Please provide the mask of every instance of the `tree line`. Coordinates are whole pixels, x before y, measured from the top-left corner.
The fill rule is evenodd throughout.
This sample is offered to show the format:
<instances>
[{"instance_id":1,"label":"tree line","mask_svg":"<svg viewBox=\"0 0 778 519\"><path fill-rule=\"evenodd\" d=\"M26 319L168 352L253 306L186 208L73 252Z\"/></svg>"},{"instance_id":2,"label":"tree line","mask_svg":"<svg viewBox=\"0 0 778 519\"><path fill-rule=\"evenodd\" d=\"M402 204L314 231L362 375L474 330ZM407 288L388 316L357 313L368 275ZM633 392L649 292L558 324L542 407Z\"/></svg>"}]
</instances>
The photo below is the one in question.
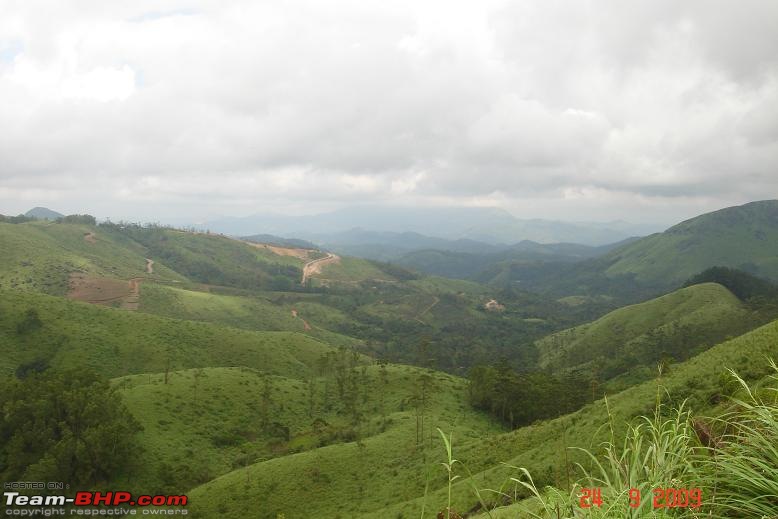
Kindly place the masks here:
<instances>
[{"instance_id":1,"label":"tree line","mask_svg":"<svg viewBox=\"0 0 778 519\"><path fill-rule=\"evenodd\" d=\"M549 419L575 411L598 396L598 383L594 380L579 374L553 374L541 372L517 372L504 363L493 366L480 365L471 369L469 375L469 398L471 405L480 410L486 411L513 428L528 425L538 420Z\"/></svg>"}]
</instances>

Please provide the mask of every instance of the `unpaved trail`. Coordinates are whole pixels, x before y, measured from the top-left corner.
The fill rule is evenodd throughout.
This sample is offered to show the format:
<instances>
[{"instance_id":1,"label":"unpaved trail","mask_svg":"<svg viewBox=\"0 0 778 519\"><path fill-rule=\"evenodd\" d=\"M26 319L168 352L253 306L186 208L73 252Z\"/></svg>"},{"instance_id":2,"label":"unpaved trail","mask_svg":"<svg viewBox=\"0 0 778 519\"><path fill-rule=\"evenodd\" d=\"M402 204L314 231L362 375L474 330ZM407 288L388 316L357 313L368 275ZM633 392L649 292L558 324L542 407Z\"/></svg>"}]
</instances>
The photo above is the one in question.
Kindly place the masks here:
<instances>
[{"instance_id":1,"label":"unpaved trail","mask_svg":"<svg viewBox=\"0 0 778 519\"><path fill-rule=\"evenodd\" d=\"M314 274L321 273L322 268L327 265L332 263L336 263L340 261L340 257L331 253L327 253L325 257L310 261L304 265L301 285L305 285L307 279Z\"/></svg>"},{"instance_id":2,"label":"unpaved trail","mask_svg":"<svg viewBox=\"0 0 778 519\"><path fill-rule=\"evenodd\" d=\"M96 242L96 236L94 232L89 232L84 235L84 240L89 243L91 244L95 244Z\"/></svg>"},{"instance_id":3,"label":"unpaved trail","mask_svg":"<svg viewBox=\"0 0 778 519\"><path fill-rule=\"evenodd\" d=\"M419 323L427 325L428 323L422 321L421 317L428 312L435 306L440 302L440 300L437 296L433 296L434 301L420 312L417 315L415 319Z\"/></svg>"},{"instance_id":4,"label":"unpaved trail","mask_svg":"<svg viewBox=\"0 0 778 519\"><path fill-rule=\"evenodd\" d=\"M299 317L298 313L296 309L291 309L291 313L294 318L299 319L302 321L305 332L311 330L311 327L308 322L300 317Z\"/></svg>"},{"instance_id":5,"label":"unpaved trail","mask_svg":"<svg viewBox=\"0 0 778 519\"><path fill-rule=\"evenodd\" d=\"M418 318L422 316L428 312L435 306L440 302L440 300L437 296L433 296L434 300L433 302L424 309L418 314Z\"/></svg>"},{"instance_id":6,"label":"unpaved trail","mask_svg":"<svg viewBox=\"0 0 778 519\"><path fill-rule=\"evenodd\" d=\"M133 278L128 280L128 284L130 292L128 296L126 296L122 302L121 307L128 310L137 310L139 305L140 293L140 282L145 278Z\"/></svg>"},{"instance_id":7,"label":"unpaved trail","mask_svg":"<svg viewBox=\"0 0 778 519\"><path fill-rule=\"evenodd\" d=\"M148 259L150 258L145 258L146 262L146 272L149 274L153 274L153 264L155 263L154 260Z\"/></svg>"}]
</instances>

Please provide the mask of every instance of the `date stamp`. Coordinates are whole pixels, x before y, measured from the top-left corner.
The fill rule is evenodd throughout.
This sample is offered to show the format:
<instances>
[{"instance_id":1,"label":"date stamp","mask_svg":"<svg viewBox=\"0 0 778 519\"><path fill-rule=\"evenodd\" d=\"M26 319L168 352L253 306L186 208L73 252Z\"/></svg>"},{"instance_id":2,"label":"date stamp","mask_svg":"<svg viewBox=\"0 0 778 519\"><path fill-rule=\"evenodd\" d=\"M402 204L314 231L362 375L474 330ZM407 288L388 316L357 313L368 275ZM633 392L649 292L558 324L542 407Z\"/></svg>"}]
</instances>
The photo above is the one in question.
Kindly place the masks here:
<instances>
[{"instance_id":1,"label":"date stamp","mask_svg":"<svg viewBox=\"0 0 778 519\"><path fill-rule=\"evenodd\" d=\"M652 489L652 509L673 508L691 508L696 509L701 507L703 503L703 494L700 488L664 488L661 487ZM581 489L581 493L579 496L579 507L584 508L600 507L603 505L602 490L598 487L586 487ZM636 488L630 488L628 494L630 508L639 508L644 500L640 490Z\"/></svg>"}]
</instances>

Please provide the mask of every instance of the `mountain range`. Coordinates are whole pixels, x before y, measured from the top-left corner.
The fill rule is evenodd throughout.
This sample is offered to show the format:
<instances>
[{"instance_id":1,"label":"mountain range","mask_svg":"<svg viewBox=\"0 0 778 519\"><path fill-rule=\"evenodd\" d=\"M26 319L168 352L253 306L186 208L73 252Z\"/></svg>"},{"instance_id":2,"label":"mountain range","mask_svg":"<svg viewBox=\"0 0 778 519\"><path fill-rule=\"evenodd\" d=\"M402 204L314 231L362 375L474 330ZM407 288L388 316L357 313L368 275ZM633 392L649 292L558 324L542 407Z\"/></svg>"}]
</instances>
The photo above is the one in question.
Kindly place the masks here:
<instances>
[{"instance_id":1,"label":"mountain range","mask_svg":"<svg viewBox=\"0 0 778 519\"><path fill-rule=\"evenodd\" d=\"M230 235L245 236L262 233L304 239L319 243L336 239L339 234L357 229L366 231L382 233L415 233L448 240L472 240L495 245L516 243L525 239L542 243L569 242L596 246L617 242L636 235L642 235L659 230L656 225L635 225L620 221L601 223L584 222L580 223L535 219L518 219L503 209L473 207L457 208L375 207L349 207L330 212L307 216L284 216L272 214L259 214L242 218L228 217L207 221L197 227Z\"/></svg>"}]
</instances>

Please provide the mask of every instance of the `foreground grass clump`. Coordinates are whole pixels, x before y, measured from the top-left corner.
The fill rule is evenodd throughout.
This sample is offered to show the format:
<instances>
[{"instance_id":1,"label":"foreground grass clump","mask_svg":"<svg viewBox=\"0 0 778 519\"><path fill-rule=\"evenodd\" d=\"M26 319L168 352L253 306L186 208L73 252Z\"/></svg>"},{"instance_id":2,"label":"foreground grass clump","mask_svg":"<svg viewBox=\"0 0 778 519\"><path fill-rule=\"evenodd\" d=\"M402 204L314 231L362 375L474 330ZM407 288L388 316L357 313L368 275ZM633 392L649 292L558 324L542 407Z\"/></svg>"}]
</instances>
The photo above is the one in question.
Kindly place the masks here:
<instances>
[{"instance_id":1,"label":"foreground grass clump","mask_svg":"<svg viewBox=\"0 0 778 519\"><path fill-rule=\"evenodd\" d=\"M511 477L498 489L483 490L477 493L478 500L485 491L497 497L496 501L515 500L512 505L488 509L481 517L498 518L502 517L567 518L583 517L606 518L682 517L687 518L770 518L778 516L778 366L770 362L777 375L766 377L767 387L750 386L733 371L732 376L742 389L743 396L731 398L731 409L717 418L696 420L683 404L668 417L663 416L659 400L653 417L641 416L635 425L630 425L621 444L614 439L612 419L607 425L611 428L611 439L605 442L600 451L574 448L587 454L588 463L576 464L580 476L566 490L550 486L539 489L527 468L511 466L518 474ZM591 506L583 508L581 496L592 489L601 491L601 506L591 497L583 501ZM673 495L654 489L688 489L676 499ZM523 494L531 497L522 501L515 499ZM450 444L446 440L446 450L450 454Z\"/></svg>"},{"instance_id":2,"label":"foreground grass clump","mask_svg":"<svg viewBox=\"0 0 778 519\"><path fill-rule=\"evenodd\" d=\"M726 432L716 440L717 445L710 449L711 457L706 459L705 474L708 486L714 489L714 515L721 517L778 517L778 366L770 362L777 375L768 376L770 385L761 391L753 390L737 375L733 374L745 392L743 399L732 399L737 409L717 419L719 427Z\"/></svg>"}]
</instances>

